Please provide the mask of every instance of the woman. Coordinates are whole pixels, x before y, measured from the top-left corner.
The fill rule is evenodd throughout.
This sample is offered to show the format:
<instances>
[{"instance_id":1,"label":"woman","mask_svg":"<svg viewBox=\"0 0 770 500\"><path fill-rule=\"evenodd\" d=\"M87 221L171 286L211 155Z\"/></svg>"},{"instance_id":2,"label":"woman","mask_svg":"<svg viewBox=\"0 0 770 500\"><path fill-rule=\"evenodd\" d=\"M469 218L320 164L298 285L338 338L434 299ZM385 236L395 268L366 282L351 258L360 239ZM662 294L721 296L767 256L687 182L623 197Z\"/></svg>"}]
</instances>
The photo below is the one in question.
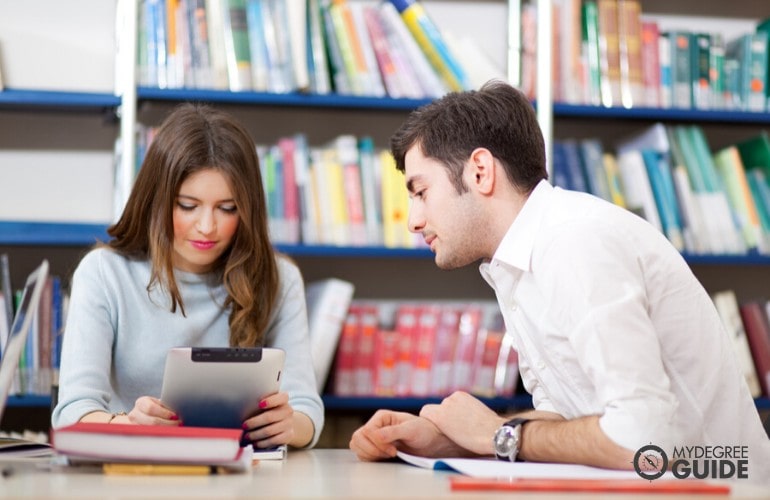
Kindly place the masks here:
<instances>
[{"instance_id":1,"label":"woman","mask_svg":"<svg viewBox=\"0 0 770 500\"><path fill-rule=\"evenodd\" d=\"M315 445L323 425L323 406L315 387L309 343L304 288L299 270L287 258L276 255L268 238L266 202L254 143L244 128L227 114L202 105L183 104L166 119L150 145L120 220L108 229L111 240L87 253L74 273L62 352L58 401L51 418L54 428L80 421L172 425L180 425L173 409L165 407L159 399L166 353L174 346L263 346L283 349L286 353L281 391L260 401L261 412L245 421L246 436L259 448L287 444L298 448Z\"/></svg>"}]
</instances>

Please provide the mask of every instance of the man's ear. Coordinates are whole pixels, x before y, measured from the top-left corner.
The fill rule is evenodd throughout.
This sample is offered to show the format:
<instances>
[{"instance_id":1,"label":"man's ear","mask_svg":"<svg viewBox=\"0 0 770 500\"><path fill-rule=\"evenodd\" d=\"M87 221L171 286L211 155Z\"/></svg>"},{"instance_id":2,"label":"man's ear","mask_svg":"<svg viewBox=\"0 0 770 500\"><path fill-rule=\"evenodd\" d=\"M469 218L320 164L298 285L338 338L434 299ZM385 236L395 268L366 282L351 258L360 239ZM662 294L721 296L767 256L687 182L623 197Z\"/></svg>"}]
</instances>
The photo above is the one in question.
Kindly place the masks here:
<instances>
[{"instance_id":1,"label":"man's ear","mask_svg":"<svg viewBox=\"0 0 770 500\"><path fill-rule=\"evenodd\" d=\"M495 164L495 159L489 150L485 148L477 148L470 154L469 165L470 178L468 181L482 194L490 194L494 191L496 175Z\"/></svg>"}]
</instances>

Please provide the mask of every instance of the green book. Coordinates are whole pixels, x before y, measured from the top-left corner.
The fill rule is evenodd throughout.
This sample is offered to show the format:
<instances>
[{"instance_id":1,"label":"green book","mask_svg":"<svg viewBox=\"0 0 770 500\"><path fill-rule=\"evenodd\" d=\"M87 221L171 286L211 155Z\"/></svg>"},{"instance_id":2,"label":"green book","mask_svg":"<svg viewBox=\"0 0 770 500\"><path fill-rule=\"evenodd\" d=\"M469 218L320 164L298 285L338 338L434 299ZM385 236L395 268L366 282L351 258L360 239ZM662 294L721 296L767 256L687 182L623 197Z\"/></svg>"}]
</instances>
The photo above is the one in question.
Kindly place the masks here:
<instances>
[{"instance_id":1,"label":"green book","mask_svg":"<svg viewBox=\"0 0 770 500\"><path fill-rule=\"evenodd\" d=\"M765 130L751 138L736 144L745 168L749 170L756 168L761 169L764 173L765 177L770 178L770 138Z\"/></svg>"},{"instance_id":2,"label":"green book","mask_svg":"<svg viewBox=\"0 0 770 500\"><path fill-rule=\"evenodd\" d=\"M750 111L766 111L766 102L765 89L768 70L767 52L768 42L768 35L764 32L744 34L726 44L726 57L733 58L739 62L740 79L740 109Z\"/></svg>"}]
</instances>

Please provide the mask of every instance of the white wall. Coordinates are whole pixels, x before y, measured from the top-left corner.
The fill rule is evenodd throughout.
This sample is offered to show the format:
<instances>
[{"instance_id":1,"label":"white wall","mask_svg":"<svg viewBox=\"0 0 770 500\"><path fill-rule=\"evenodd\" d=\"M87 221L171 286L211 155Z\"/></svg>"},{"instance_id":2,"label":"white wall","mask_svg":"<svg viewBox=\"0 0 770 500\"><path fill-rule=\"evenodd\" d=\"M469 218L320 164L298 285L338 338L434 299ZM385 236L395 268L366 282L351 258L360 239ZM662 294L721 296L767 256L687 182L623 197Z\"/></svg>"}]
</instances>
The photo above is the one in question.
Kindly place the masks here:
<instances>
[{"instance_id":1,"label":"white wall","mask_svg":"<svg viewBox=\"0 0 770 500\"><path fill-rule=\"evenodd\" d=\"M47 90L69 90L103 92L112 92L114 87L115 17L117 0L0 0L0 66L5 87Z\"/></svg>"}]
</instances>

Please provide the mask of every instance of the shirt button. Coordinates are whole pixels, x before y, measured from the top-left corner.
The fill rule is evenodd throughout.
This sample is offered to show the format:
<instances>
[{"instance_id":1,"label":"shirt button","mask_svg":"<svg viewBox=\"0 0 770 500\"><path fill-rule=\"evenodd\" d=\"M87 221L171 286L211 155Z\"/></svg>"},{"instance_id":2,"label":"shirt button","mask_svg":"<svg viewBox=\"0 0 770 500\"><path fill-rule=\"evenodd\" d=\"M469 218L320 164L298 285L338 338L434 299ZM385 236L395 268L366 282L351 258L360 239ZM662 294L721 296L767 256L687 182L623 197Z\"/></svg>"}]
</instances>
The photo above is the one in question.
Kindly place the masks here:
<instances>
[{"instance_id":1,"label":"shirt button","mask_svg":"<svg viewBox=\"0 0 770 500\"><path fill-rule=\"evenodd\" d=\"M511 311L515 311L514 312L518 310L518 304L516 302L512 302L510 305L510 306Z\"/></svg>"},{"instance_id":2,"label":"shirt button","mask_svg":"<svg viewBox=\"0 0 770 500\"><path fill-rule=\"evenodd\" d=\"M540 370L545 370L546 368L546 364L542 361L538 362L538 365L537 365Z\"/></svg>"}]
</instances>

